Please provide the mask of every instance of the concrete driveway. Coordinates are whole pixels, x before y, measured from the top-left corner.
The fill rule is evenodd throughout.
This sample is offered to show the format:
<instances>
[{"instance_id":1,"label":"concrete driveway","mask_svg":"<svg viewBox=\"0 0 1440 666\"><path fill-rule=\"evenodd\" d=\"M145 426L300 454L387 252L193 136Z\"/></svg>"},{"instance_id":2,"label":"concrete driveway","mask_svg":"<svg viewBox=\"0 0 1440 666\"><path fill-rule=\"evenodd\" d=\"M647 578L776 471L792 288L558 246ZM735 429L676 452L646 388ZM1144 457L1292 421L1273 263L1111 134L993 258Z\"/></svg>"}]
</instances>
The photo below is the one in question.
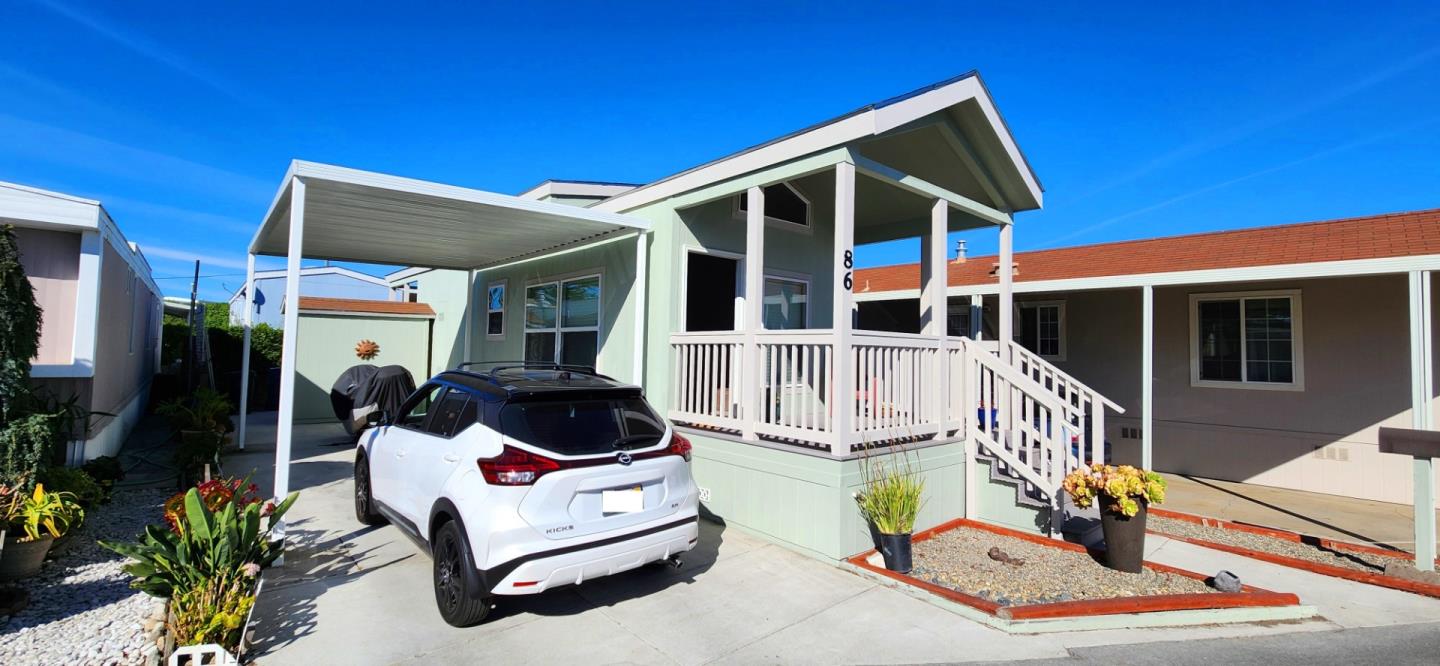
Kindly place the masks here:
<instances>
[{"instance_id":1,"label":"concrete driveway","mask_svg":"<svg viewBox=\"0 0 1440 666\"><path fill-rule=\"evenodd\" d=\"M1328 619L1277 625L1107 631L1031 636L1010 635L967 620L921 600L730 527L703 521L699 548L687 556L685 568L635 571L529 597L502 598L485 624L462 630L444 624L434 606L429 559L393 527L364 528L353 517L350 481L353 457L338 426L297 426L291 486L303 492L291 515L292 548L284 566L269 570L257 607L257 660L263 664L357 664L494 662L503 663L917 663L1066 658L1070 649L1130 643L1255 636L1440 621L1440 601L1304 573L1162 539L1151 539L1152 559L1203 571L1230 568L1255 585L1300 593L1304 602L1319 607ZM273 414L257 416L248 452L226 458L226 473L243 474L253 468L261 485L268 482L274 457Z\"/></svg>"}]
</instances>

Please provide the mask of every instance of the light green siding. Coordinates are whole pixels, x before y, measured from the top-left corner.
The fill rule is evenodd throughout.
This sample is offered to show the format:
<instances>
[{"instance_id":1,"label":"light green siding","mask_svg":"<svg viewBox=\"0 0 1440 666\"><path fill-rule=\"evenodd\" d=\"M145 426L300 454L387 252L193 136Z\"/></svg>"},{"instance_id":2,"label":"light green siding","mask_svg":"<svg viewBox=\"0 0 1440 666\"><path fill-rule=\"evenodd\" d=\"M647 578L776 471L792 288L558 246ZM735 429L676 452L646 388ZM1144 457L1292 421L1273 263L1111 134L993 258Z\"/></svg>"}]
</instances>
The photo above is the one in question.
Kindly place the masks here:
<instances>
[{"instance_id":1,"label":"light green siding","mask_svg":"<svg viewBox=\"0 0 1440 666\"><path fill-rule=\"evenodd\" d=\"M432 373L437 373L443 369L453 368L465 361L464 332L466 317L466 288L469 272L453 270L434 270L420 276L418 280L417 298L419 302L430 305L436 313L430 362ZM476 302L483 310L483 302Z\"/></svg>"},{"instance_id":2,"label":"light green siding","mask_svg":"<svg viewBox=\"0 0 1440 666\"><path fill-rule=\"evenodd\" d=\"M688 435L695 448L693 469L697 484L710 498L704 502L706 509L717 518L740 525L787 545L831 559L842 559L874 547L866 525L857 508L853 495L862 488L861 459L840 460L757 446L700 435ZM926 482L925 504L916 525L917 532L964 515L964 446L956 443L922 448L909 454ZM885 459L895 454L876 454L876 459Z\"/></svg>"},{"instance_id":3,"label":"light green siding","mask_svg":"<svg viewBox=\"0 0 1440 666\"><path fill-rule=\"evenodd\" d=\"M634 381L633 371L636 295L636 242L633 236L626 236L606 243L488 270L478 273L474 294L475 313L472 334L472 361L518 361L524 358L525 287L529 285L575 277L599 274L601 281L600 327L597 371L627 381ZM504 334L500 336L487 336L485 326L487 289L502 279L507 285Z\"/></svg>"},{"instance_id":4,"label":"light green siding","mask_svg":"<svg viewBox=\"0 0 1440 666\"><path fill-rule=\"evenodd\" d=\"M990 462L978 459L971 476L977 484L976 491L976 518L1031 533L1048 528L1049 520L1048 510L1017 503L1016 486L1009 483L990 480Z\"/></svg>"},{"instance_id":5,"label":"light green siding","mask_svg":"<svg viewBox=\"0 0 1440 666\"><path fill-rule=\"evenodd\" d=\"M328 315L301 313L299 319L295 405L295 421L300 422L334 421L334 416L328 397L330 388L342 372L351 366L367 363L378 365L401 365L411 372L418 384L429 378L428 354L430 319L384 317L372 315L362 316ZM362 361L355 356L354 346L362 339L374 340L380 347L380 353L374 360Z\"/></svg>"}]
</instances>

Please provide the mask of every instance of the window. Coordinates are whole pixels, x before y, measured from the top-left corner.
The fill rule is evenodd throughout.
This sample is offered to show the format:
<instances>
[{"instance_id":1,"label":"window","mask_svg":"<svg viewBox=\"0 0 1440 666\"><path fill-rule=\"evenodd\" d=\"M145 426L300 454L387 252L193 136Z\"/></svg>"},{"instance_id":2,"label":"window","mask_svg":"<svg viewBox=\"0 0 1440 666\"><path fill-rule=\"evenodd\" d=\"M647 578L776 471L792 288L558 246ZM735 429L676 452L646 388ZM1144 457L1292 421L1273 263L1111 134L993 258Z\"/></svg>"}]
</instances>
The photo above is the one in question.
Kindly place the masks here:
<instances>
[{"instance_id":1,"label":"window","mask_svg":"<svg viewBox=\"0 0 1440 666\"><path fill-rule=\"evenodd\" d=\"M447 390L436 404L425 430L431 434L443 437L450 437L456 430L457 425L461 423L461 419L471 398L467 392L462 391L451 388Z\"/></svg>"},{"instance_id":2,"label":"window","mask_svg":"<svg viewBox=\"0 0 1440 666\"><path fill-rule=\"evenodd\" d=\"M1065 316L1065 305L1063 301L1045 302L1017 303L1018 317L1015 333L1015 338L1023 347L1044 358L1063 361L1065 356L1064 324Z\"/></svg>"},{"instance_id":3,"label":"window","mask_svg":"<svg viewBox=\"0 0 1440 666\"><path fill-rule=\"evenodd\" d=\"M947 336L971 337L971 307L968 302L949 306L947 316Z\"/></svg>"},{"instance_id":4,"label":"window","mask_svg":"<svg viewBox=\"0 0 1440 666\"><path fill-rule=\"evenodd\" d=\"M489 285L487 289L487 299L486 310L487 314L486 327L486 336L497 337L504 337L504 309L507 283L503 279Z\"/></svg>"},{"instance_id":5,"label":"window","mask_svg":"<svg viewBox=\"0 0 1440 666\"><path fill-rule=\"evenodd\" d=\"M1191 295L1191 350L1192 386L1233 386L1244 385L1248 388L1265 388L1298 389L1302 387L1299 291Z\"/></svg>"},{"instance_id":6,"label":"window","mask_svg":"<svg viewBox=\"0 0 1440 666\"><path fill-rule=\"evenodd\" d=\"M767 276L764 281L764 293L762 299L762 320L764 328L772 330L781 330L802 329L808 327L808 282L801 279Z\"/></svg>"},{"instance_id":7,"label":"window","mask_svg":"<svg viewBox=\"0 0 1440 666\"><path fill-rule=\"evenodd\" d=\"M810 228L810 202L787 182L763 187L765 219L770 222L786 223L806 228ZM742 193L737 196L737 215L743 219L748 211L748 193Z\"/></svg>"},{"instance_id":8,"label":"window","mask_svg":"<svg viewBox=\"0 0 1440 666\"><path fill-rule=\"evenodd\" d=\"M408 302L418 302L418 287L419 289L418 281L412 281L406 284L406 296L405 300Z\"/></svg>"},{"instance_id":9,"label":"window","mask_svg":"<svg viewBox=\"0 0 1440 666\"><path fill-rule=\"evenodd\" d=\"M526 290L525 331L525 361L553 362L594 367L597 359L600 316L601 281L598 274L530 286Z\"/></svg>"},{"instance_id":10,"label":"window","mask_svg":"<svg viewBox=\"0 0 1440 666\"><path fill-rule=\"evenodd\" d=\"M442 387L431 384L423 386L405 402L399 411L402 416L396 421L396 425L418 430L423 428L426 417L429 413L432 402L438 395Z\"/></svg>"},{"instance_id":11,"label":"window","mask_svg":"<svg viewBox=\"0 0 1440 666\"><path fill-rule=\"evenodd\" d=\"M653 446L661 440L665 432L663 421L640 398L592 399L525 401L508 403L500 410L499 423L504 435L551 452L563 455L590 455Z\"/></svg>"}]
</instances>

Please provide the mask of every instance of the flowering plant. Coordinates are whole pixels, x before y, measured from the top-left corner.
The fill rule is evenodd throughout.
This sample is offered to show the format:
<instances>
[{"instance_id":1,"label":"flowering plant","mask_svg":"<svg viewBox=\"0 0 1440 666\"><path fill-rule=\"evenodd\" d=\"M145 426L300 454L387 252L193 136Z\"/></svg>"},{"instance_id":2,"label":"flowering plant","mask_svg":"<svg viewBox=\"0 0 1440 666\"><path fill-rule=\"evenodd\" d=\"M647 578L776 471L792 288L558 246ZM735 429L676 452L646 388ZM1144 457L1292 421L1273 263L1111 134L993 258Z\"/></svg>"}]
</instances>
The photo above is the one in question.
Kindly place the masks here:
<instances>
[{"instance_id":1,"label":"flowering plant","mask_svg":"<svg viewBox=\"0 0 1440 666\"><path fill-rule=\"evenodd\" d=\"M1117 466L1097 464L1086 467L1079 467L1065 477L1061 485L1077 507L1088 508L1103 494L1105 510L1114 510L1127 517L1138 515L1141 500L1151 505L1163 503L1165 499L1166 482L1158 473L1127 465Z\"/></svg>"},{"instance_id":2,"label":"flowering plant","mask_svg":"<svg viewBox=\"0 0 1440 666\"><path fill-rule=\"evenodd\" d=\"M246 484L247 479L235 479L217 478L197 484L195 488L206 508L212 512L216 511L228 503L235 502L240 508L263 501L258 495L259 489L255 483ZM163 505L165 521L173 532L179 534L181 522L185 519L185 493L178 493L167 500Z\"/></svg>"}]
</instances>

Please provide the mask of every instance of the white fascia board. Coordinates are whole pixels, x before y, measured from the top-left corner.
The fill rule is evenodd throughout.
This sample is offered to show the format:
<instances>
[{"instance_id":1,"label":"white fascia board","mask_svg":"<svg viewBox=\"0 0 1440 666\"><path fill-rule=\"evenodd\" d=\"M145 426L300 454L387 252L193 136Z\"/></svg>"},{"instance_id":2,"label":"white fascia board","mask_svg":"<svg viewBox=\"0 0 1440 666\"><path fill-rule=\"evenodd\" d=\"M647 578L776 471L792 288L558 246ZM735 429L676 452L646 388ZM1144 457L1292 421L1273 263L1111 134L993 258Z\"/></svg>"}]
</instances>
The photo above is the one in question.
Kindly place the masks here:
<instances>
[{"instance_id":1,"label":"white fascia board","mask_svg":"<svg viewBox=\"0 0 1440 666\"><path fill-rule=\"evenodd\" d=\"M436 269L425 267L408 267L387 274L384 278L388 286L394 287L402 284L418 276Z\"/></svg>"},{"instance_id":2,"label":"white fascia board","mask_svg":"<svg viewBox=\"0 0 1440 666\"><path fill-rule=\"evenodd\" d=\"M99 202L16 184L0 182L0 217L15 221L21 227L66 231L96 230L100 228L101 208Z\"/></svg>"},{"instance_id":3,"label":"white fascia board","mask_svg":"<svg viewBox=\"0 0 1440 666\"><path fill-rule=\"evenodd\" d=\"M279 187L259 226L254 234L248 248L249 254L259 254L257 250L262 236L271 224L283 201L288 201L295 175L299 166L299 160L292 160L288 167Z\"/></svg>"},{"instance_id":4,"label":"white fascia board","mask_svg":"<svg viewBox=\"0 0 1440 666\"><path fill-rule=\"evenodd\" d=\"M302 308L298 311L300 315L352 317L363 318L422 319L434 319L435 315L404 313L389 313L365 312Z\"/></svg>"},{"instance_id":5,"label":"white fascia board","mask_svg":"<svg viewBox=\"0 0 1440 666\"><path fill-rule=\"evenodd\" d=\"M31 377L39 379L62 378L90 378L94 376L94 366L90 363L77 362L68 364L31 364Z\"/></svg>"},{"instance_id":6,"label":"white fascia board","mask_svg":"<svg viewBox=\"0 0 1440 666\"><path fill-rule=\"evenodd\" d=\"M1403 273L1414 270L1440 270L1440 255L1413 256L1214 269L1037 281L1016 281L1013 286L1014 293L1037 293L1132 288L1147 286L1174 286L1199 284L1253 282L1293 279L1308 279ZM919 297L919 289L865 292L855 292L856 301L898 300ZM989 295L998 294L998 284L952 285L947 290L948 296Z\"/></svg>"}]
</instances>

